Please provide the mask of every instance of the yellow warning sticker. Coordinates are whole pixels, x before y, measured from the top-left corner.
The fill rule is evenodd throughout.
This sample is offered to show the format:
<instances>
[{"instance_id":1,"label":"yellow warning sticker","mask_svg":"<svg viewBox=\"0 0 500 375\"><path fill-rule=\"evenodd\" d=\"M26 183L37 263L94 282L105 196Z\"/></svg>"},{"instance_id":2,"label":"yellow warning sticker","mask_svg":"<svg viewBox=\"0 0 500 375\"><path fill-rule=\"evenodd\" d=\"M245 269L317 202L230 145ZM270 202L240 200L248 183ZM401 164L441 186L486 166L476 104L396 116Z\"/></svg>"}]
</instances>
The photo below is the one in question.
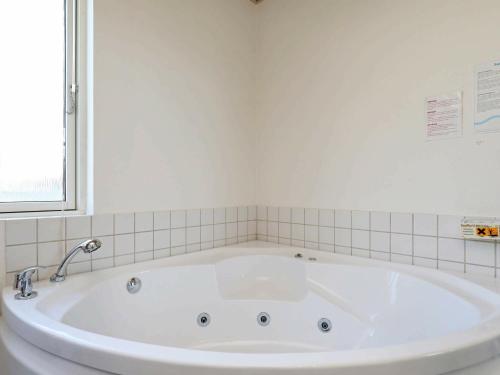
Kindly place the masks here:
<instances>
[{"instance_id":1,"label":"yellow warning sticker","mask_svg":"<svg viewBox=\"0 0 500 375\"><path fill-rule=\"evenodd\" d=\"M499 236L499 232L498 227L481 226L477 226L475 232L477 236L482 237L497 237Z\"/></svg>"}]
</instances>

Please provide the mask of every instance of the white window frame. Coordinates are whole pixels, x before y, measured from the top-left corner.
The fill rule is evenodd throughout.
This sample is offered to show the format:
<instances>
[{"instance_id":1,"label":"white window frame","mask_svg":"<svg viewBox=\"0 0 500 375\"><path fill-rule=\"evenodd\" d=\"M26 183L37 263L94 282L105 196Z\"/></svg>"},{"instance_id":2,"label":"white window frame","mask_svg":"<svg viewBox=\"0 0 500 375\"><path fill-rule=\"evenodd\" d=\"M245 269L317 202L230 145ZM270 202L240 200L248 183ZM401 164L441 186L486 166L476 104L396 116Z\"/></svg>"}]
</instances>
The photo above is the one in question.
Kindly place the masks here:
<instances>
[{"instance_id":1,"label":"white window frame","mask_svg":"<svg viewBox=\"0 0 500 375\"><path fill-rule=\"evenodd\" d=\"M85 66L85 55L84 50L85 38L81 37L85 35L86 22L79 22L86 19L86 0L65 0L66 14L66 45L65 64L66 68L65 83L65 103L64 108L66 113L64 122L66 141L65 146L64 174L65 184L64 188L65 192L63 201L34 201L0 202L0 218L6 216L31 216L41 213L48 216L52 212L60 215L62 210L71 213L81 213L84 207L83 193L85 189L79 189L79 186L83 186L85 164L84 157L85 130L86 114L81 104L86 101L79 99L87 92L80 87L80 80L85 78L84 70L79 68Z\"/></svg>"}]
</instances>

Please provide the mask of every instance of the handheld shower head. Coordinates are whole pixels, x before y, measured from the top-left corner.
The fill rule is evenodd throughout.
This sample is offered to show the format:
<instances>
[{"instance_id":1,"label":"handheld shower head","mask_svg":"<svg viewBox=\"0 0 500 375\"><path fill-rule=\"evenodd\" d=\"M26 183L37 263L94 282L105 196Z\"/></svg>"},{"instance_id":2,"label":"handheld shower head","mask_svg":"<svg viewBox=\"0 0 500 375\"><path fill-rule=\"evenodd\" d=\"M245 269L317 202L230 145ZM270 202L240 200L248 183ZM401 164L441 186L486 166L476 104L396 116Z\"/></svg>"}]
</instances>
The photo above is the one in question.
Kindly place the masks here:
<instances>
[{"instance_id":1,"label":"handheld shower head","mask_svg":"<svg viewBox=\"0 0 500 375\"><path fill-rule=\"evenodd\" d=\"M56 272L51 276L50 280L53 282L59 282L64 280L66 272L67 267L73 258L79 251L83 251L85 253L91 253L99 249L102 245L101 241L97 239L89 239L78 244L69 251L66 255L62 262L59 266Z\"/></svg>"},{"instance_id":2,"label":"handheld shower head","mask_svg":"<svg viewBox=\"0 0 500 375\"><path fill-rule=\"evenodd\" d=\"M87 240L84 244L81 245L85 253L91 253L99 249L102 245L101 241L97 239Z\"/></svg>"}]
</instances>

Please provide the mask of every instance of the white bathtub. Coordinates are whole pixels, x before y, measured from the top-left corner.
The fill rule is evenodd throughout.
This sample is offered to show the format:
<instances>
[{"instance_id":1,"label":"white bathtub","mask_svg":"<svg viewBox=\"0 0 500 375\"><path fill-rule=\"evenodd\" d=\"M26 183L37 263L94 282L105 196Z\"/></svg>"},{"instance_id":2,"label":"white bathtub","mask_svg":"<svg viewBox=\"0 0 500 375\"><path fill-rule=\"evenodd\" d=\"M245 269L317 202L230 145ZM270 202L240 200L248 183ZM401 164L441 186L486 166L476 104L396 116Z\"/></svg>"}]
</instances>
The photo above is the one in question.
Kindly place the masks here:
<instances>
[{"instance_id":1,"label":"white bathtub","mask_svg":"<svg viewBox=\"0 0 500 375\"><path fill-rule=\"evenodd\" d=\"M59 285L43 281L34 285L39 297L26 301L14 300L14 290L6 288L3 293L3 319L0 330L2 346L0 352L1 374L200 374L419 374L490 374L500 370L497 357L500 353L500 296L494 292L463 279L438 271L295 248L247 248L231 247L69 277ZM133 276L142 280L142 288L133 295L126 290L126 283ZM317 324L324 317L332 323L330 331L324 333ZM209 313L209 325L201 326L197 319L200 313ZM267 325L258 324L257 315L263 312L268 315ZM293 257L300 252L303 258Z\"/></svg>"}]
</instances>

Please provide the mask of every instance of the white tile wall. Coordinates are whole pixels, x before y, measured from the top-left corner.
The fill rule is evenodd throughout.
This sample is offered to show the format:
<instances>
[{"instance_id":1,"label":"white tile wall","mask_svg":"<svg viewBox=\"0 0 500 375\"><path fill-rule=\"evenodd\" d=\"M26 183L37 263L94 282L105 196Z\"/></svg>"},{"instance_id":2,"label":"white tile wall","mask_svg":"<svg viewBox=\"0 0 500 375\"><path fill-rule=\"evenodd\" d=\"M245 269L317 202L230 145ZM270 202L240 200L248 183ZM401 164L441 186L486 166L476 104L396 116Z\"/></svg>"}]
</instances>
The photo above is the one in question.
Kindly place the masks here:
<instances>
[{"instance_id":1,"label":"white tile wall","mask_svg":"<svg viewBox=\"0 0 500 375\"><path fill-rule=\"evenodd\" d=\"M257 239L258 226L257 217L267 218L267 208L263 211L255 206L230 207L150 212L103 214L91 216L57 217L33 219L16 219L0 220L0 252L5 258L5 271L9 283L15 272L30 266L36 265L48 267L37 276L41 279L48 278L67 252L79 243L90 238L99 238L103 244L99 250L91 254L78 253L68 268L68 274L86 272L155 259ZM282 234L287 237L291 234L283 230Z\"/></svg>"},{"instance_id":2,"label":"white tile wall","mask_svg":"<svg viewBox=\"0 0 500 375\"><path fill-rule=\"evenodd\" d=\"M463 217L458 216L396 212L336 210L332 209L272 207L257 206L257 239L278 243L345 254L432 268L465 272L471 272L487 275L500 276L500 246L497 242L479 241L466 241L461 237L460 226Z\"/></svg>"},{"instance_id":3,"label":"white tile wall","mask_svg":"<svg viewBox=\"0 0 500 375\"><path fill-rule=\"evenodd\" d=\"M478 241L465 241L461 236L460 230L461 216L410 213L287 207L242 206L153 212L121 213L89 216L0 220L4 235L0 237L0 249L3 249L8 283L16 271L34 265L47 267L46 271L40 273L39 278L47 278L67 252L78 243L92 237L100 238L104 246L92 255L82 253L75 257L68 270L69 273L79 273L171 256L258 239L286 245L290 245L425 267L495 276L500 275L500 246L496 242Z\"/></svg>"}]
</instances>

